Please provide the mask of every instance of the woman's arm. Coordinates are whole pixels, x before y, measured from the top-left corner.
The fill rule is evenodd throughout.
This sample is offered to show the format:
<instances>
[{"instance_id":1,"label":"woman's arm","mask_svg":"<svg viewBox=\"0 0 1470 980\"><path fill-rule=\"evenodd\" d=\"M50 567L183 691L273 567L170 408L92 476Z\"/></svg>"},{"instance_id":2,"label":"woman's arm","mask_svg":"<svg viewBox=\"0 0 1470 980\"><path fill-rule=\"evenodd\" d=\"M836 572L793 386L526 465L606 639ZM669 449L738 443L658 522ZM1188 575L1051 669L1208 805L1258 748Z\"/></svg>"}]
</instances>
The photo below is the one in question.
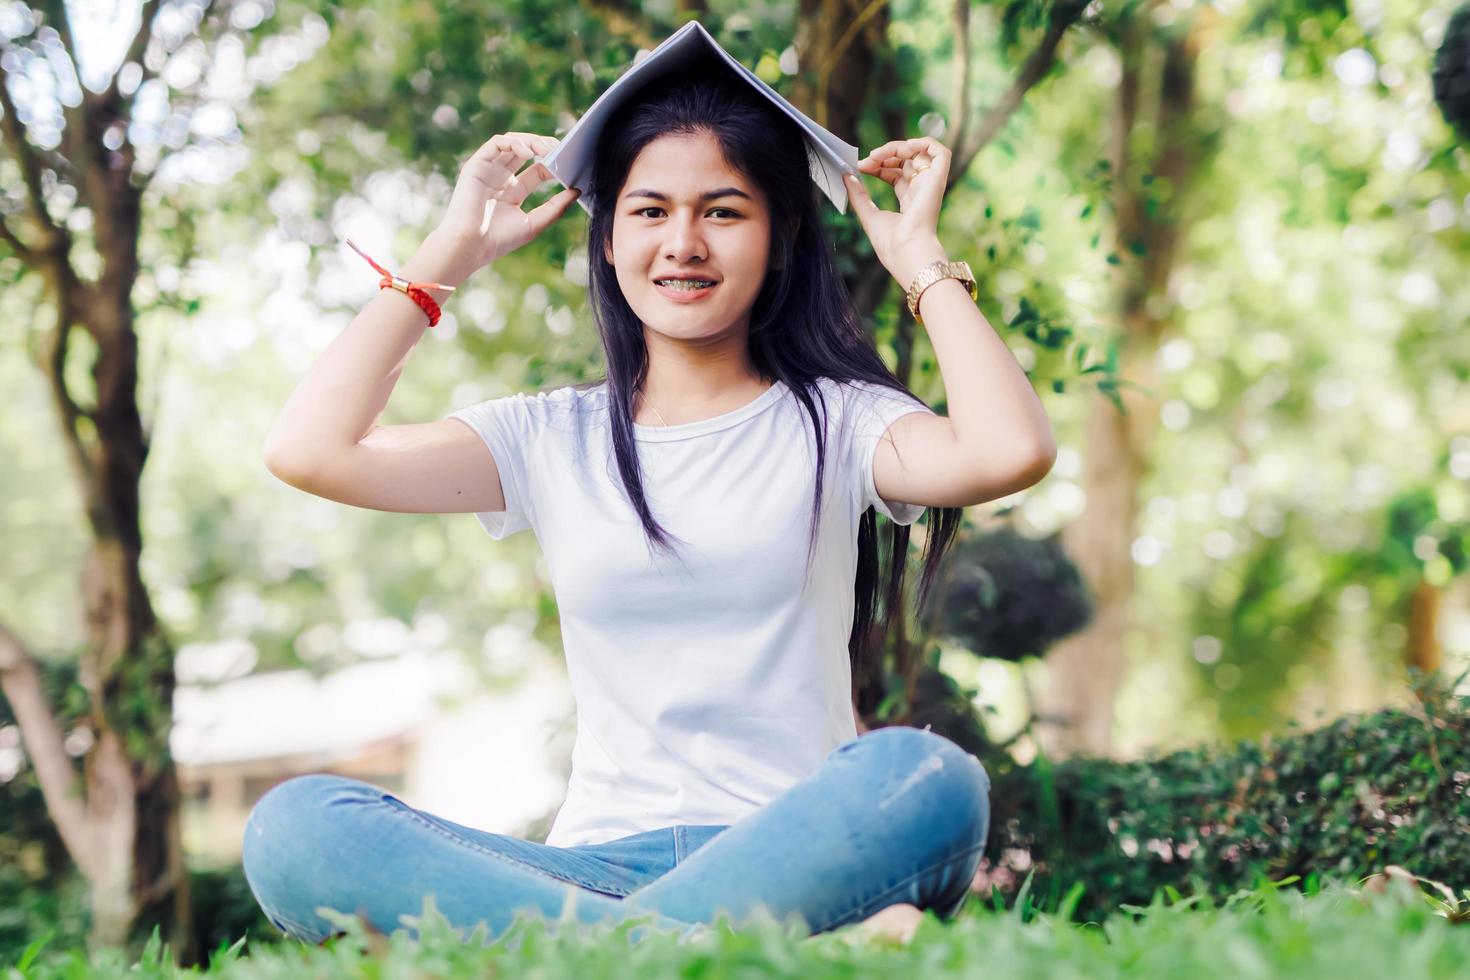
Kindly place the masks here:
<instances>
[{"instance_id":1,"label":"woman's arm","mask_svg":"<svg viewBox=\"0 0 1470 980\"><path fill-rule=\"evenodd\" d=\"M357 445L374 428L416 343L428 327L427 315L412 299L397 289L381 289L342 332L332 340L290 396L266 438L262 455L269 470L287 482L317 469ZM475 270L467 267L468 249L453 237L437 231L430 234L402 269L394 272L413 282L440 282L456 287ZM430 293L441 304L450 292L431 288Z\"/></svg>"}]
</instances>

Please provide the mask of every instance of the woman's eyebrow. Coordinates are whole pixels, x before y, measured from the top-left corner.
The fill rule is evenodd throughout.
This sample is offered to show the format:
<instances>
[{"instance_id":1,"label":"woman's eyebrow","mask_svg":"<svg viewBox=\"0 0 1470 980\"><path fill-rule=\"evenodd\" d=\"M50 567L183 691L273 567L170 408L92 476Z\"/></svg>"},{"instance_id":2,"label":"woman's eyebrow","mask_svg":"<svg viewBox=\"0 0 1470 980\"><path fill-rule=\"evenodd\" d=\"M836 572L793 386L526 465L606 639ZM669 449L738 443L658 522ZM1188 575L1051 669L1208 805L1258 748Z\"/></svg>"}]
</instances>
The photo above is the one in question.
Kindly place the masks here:
<instances>
[{"instance_id":1,"label":"woman's eyebrow","mask_svg":"<svg viewBox=\"0 0 1470 980\"><path fill-rule=\"evenodd\" d=\"M750 196L740 189L733 187L727 187L703 193L698 200L705 201L726 196L736 196L749 200L753 200ZM639 197L644 197L662 201L670 200L668 195L652 189L638 189L630 191L624 195L624 199Z\"/></svg>"}]
</instances>

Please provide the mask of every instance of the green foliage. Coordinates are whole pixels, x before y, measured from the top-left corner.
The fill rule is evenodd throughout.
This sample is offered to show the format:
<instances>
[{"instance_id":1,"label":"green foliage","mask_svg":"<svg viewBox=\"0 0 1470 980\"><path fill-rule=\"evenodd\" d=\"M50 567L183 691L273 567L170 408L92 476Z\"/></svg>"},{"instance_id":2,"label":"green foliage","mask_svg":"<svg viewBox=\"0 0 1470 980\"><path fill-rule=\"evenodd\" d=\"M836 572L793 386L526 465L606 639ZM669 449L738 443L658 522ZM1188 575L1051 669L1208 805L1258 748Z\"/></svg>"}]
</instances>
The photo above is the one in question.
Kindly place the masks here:
<instances>
[{"instance_id":1,"label":"green foliage","mask_svg":"<svg viewBox=\"0 0 1470 980\"><path fill-rule=\"evenodd\" d=\"M1245 36L1259 35L1280 36L1293 48L1298 50L1315 71L1322 70L1325 60L1322 42L1340 29L1346 22L1350 23L1347 0L1254 0L1242 30Z\"/></svg>"},{"instance_id":2,"label":"green foliage","mask_svg":"<svg viewBox=\"0 0 1470 980\"><path fill-rule=\"evenodd\" d=\"M1320 642L1328 632L1337 608L1336 594L1360 572L1358 561L1340 556L1309 556L1302 536L1294 532L1301 518L1295 511L1283 516L1288 533L1254 539L1238 575L1197 596L1193 622L1197 631L1189 666L1203 685L1211 689L1221 729L1230 737L1252 737L1272 729L1281 716L1290 714L1290 701L1296 694L1291 681L1295 673L1317 666L1325 670L1338 650L1332 643Z\"/></svg>"},{"instance_id":3,"label":"green foliage","mask_svg":"<svg viewBox=\"0 0 1470 980\"><path fill-rule=\"evenodd\" d=\"M1319 729L1256 742L1209 746L1126 763L1083 758L1054 763L1042 757L1023 767L1004 757L988 760L993 780L991 837L985 854L1002 880L1035 870L1035 890L1054 905L1075 881L1086 884L1082 913L1095 917L1124 903L1145 903L1161 889L1171 888L1182 894L1220 895L1267 878L1362 875L1396 864L1457 888L1470 883L1470 699L1436 686L1424 686L1412 711L1389 710L1343 719Z\"/></svg>"},{"instance_id":4,"label":"green foliage","mask_svg":"<svg viewBox=\"0 0 1470 980\"><path fill-rule=\"evenodd\" d=\"M41 932L51 932L60 945L80 942L87 928L85 885L72 870L71 860L47 811L33 767L24 762L13 777L0 783L0 963L15 954ZM39 663L41 685L51 704L60 706L56 717L64 732L69 730L84 717L85 696L78 682L76 662L45 662ZM6 699L0 696L0 731L18 732L11 707Z\"/></svg>"},{"instance_id":5,"label":"green foliage","mask_svg":"<svg viewBox=\"0 0 1470 980\"><path fill-rule=\"evenodd\" d=\"M1329 668L1344 639L1333 603L1372 570L1371 616L1345 625L1389 663L1401 587L1427 565L1414 548L1428 534L1453 572L1465 569L1464 477L1447 462L1467 360L1464 207L1470 164L1423 102L1423 45L1435 4L1394 2L1351 10L1340 0L1255 1L1218 22L1201 62L1199 115L1218 160L1187 193L1194 222L1172 284L1182 306L1153 395L1176 412L1147 459L1140 532L1167 542L1169 559L1137 573L1147 628L1129 651L1152 679L1171 667L1200 682L1197 701L1155 697L1153 714L1123 718L1129 740L1178 737L1182 731L1261 731L1302 710L1291 677L1307 672L1332 691L1350 684ZM556 602L534 566L529 536L494 553L517 567L486 587L485 548L464 547L473 518L369 513L303 498L262 472L259 441L306 365L365 299L330 287L344 204L364 201L375 179L403 172L451 181L462 157L495 131L563 132L660 24L530 3L338 5L287 1L245 38L252 58L269 38L322 18L327 42L239 112L252 163L224 184L169 189L151 196L138 290L146 388L163 391L145 483L146 573L164 619L182 643L247 638L265 669L308 659L319 670L355 657L337 625L387 614L443 644L476 651L489 624L523 613L554 649ZM1135 253L1131 242L1111 242L1113 172L1103 154L1116 101L1116 52L1091 28L1069 36L1056 77L1038 89L946 199L942 227L952 254L975 265L985 314L1034 363L1027 372L1057 393L1087 379L1116 400L1111 273ZM477 276L458 307L459 334L441 329L416 352L383 421L424 421L480 397L585 380L597 366L581 288L569 273L582 231L577 209L539 241ZM19 542L0 558L0 611L49 658L70 658L81 638L75 591L86 522L59 440L42 377L27 360L40 282L0 255L7 314L0 317L0 381L12 397L0 444L0 539ZM54 834L33 823L39 799L26 771L0 789L0 942L19 942L50 917L77 913L34 882L66 879ZM862 147L888 137L889 111L911 122L942 108L933 83L952 74L945 18L894 9L894 77L864 103ZM754 18L719 5L704 20L749 65L792 42L792 4ZM1014 0L977 6L976 33L1024 55L1052 4ZM447 187L413 180L392 208L373 195L403 257L436 219ZM1007 591L968 627L992 656L1038 644L1005 636L1047 599ZM178 269L182 232L197 212L202 252L229 266L247 300L234 310L227 289L197 299L206 281ZM1059 826L1075 790L1068 769L1036 762L1032 804L1043 826ZM231 251L240 241L300 250L303 285L288 286ZM1403 80L1346 87L1330 71L1333 58L1359 44ZM990 107L1017 65L978 45L974 108ZM961 724L964 693L941 675L922 674L920 702ZM914 389L938 406L944 393L923 333L916 339ZM824 210L844 272L865 242L852 219ZM1064 448L1080 445L1083 399L1048 402ZM278 289L308 294L307 316L261 315L260 302ZM1439 58L1462 69L1469 19L1462 8L1446 31ZM542 288L547 312L571 307L576 330L553 335L527 296ZM1223 659L1204 665L1187 652L1201 633L1222 640ZM1248 494L1249 510L1227 514L1207 504L1222 487ZM896 293L874 320L880 343L888 342L902 309ZM1140 4L1102 4L1103 39ZM1406 141L1425 147L1422 159L1385 154ZM144 700L125 709L137 721L158 707ZM1235 543L1220 552L1200 545L1219 535ZM1151 120L1140 121L1138 148L1148 149ZM1179 30L1182 5L1160 5ZM1352 398L1341 400L1342 378L1358 379Z\"/></svg>"},{"instance_id":6,"label":"green foliage","mask_svg":"<svg viewBox=\"0 0 1470 980\"><path fill-rule=\"evenodd\" d=\"M38 883L8 862L0 861L0 965L21 960L28 946L42 936L54 948L76 948L84 945L90 921L87 912L87 892L85 883L78 875L68 872L44 883Z\"/></svg>"},{"instance_id":7,"label":"green foliage","mask_svg":"<svg viewBox=\"0 0 1470 980\"><path fill-rule=\"evenodd\" d=\"M237 941L279 936L279 931L269 921L250 889L240 865L190 871L190 889L193 906L195 947L212 957L222 948L228 948Z\"/></svg>"},{"instance_id":8,"label":"green foliage","mask_svg":"<svg viewBox=\"0 0 1470 980\"><path fill-rule=\"evenodd\" d=\"M49 937L46 945L57 950L84 946L90 924L86 881L71 867L62 865L43 881L27 876L8 862L0 860L0 965L23 960L25 950L41 937ZM191 869L189 873L196 948L208 954L243 937L277 937L281 934L266 917L249 888L239 865L215 869ZM136 922L131 940L133 950L142 948L156 927ZM36 815L44 815L37 806Z\"/></svg>"},{"instance_id":9,"label":"green foliage","mask_svg":"<svg viewBox=\"0 0 1470 980\"><path fill-rule=\"evenodd\" d=\"M628 938L639 922L564 929L539 917L521 918L501 941L487 948L452 928L429 902L414 922L421 934L416 941L401 929L388 938L368 931L356 919L342 918L345 934L320 947L293 942L221 944L206 975L227 978L483 977L488 976L607 976L727 978L777 976L812 978L1085 977L1089 980L1142 977L1332 976L1341 980L1397 975L1428 979L1460 977L1470 950L1470 929L1456 928L1423 894L1399 882L1372 900L1341 882L1329 881L1303 892L1266 885L1224 896L1219 908L1165 892L1101 923L1074 923L1077 888L1055 912L1043 912L1029 899L992 911L975 901L951 923L927 914L906 946L844 930L812 936L768 916L734 930L724 921L690 941L654 931L632 946ZM166 946L155 938L135 963L114 950L91 955L39 942L14 964L17 980L71 980L75 978L154 980L202 974L171 967Z\"/></svg>"}]
</instances>

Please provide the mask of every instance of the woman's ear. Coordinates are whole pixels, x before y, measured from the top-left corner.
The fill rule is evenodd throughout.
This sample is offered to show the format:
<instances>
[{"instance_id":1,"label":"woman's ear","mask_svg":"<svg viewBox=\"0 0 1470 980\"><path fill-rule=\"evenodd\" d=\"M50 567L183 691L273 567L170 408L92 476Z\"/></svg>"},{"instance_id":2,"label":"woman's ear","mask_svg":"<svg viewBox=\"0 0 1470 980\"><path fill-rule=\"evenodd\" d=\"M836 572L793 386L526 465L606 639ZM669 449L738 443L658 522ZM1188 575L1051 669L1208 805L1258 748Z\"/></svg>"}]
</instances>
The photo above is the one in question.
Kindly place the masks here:
<instances>
[{"instance_id":1,"label":"woman's ear","mask_svg":"<svg viewBox=\"0 0 1470 980\"><path fill-rule=\"evenodd\" d=\"M610 240L604 242L604 257L606 262L610 265L615 265Z\"/></svg>"}]
</instances>

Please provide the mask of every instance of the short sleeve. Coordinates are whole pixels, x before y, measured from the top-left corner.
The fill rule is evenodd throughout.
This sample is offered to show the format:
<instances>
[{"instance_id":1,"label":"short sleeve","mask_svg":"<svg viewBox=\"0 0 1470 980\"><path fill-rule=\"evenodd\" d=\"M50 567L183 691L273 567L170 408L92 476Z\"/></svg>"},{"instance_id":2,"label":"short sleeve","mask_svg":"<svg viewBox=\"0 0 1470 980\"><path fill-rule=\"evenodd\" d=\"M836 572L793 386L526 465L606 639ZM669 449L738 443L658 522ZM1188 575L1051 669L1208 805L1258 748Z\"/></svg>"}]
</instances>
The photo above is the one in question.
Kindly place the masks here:
<instances>
[{"instance_id":1,"label":"short sleeve","mask_svg":"<svg viewBox=\"0 0 1470 980\"><path fill-rule=\"evenodd\" d=\"M498 540L532 527L533 518L529 452L534 443L536 400L521 392L508 396L489 400L453 412L445 417L458 419L478 433L492 455L499 473L506 506L504 511L477 512L475 516L491 538Z\"/></svg>"},{"instance_id":2,"label":"short sleeve","mask_svg":"<svg viewBox=\"0 0 1470 980\"><path fill-rule=\"evenodd\" d=\"M871 506L897 524L910 525L926 510L925 505L887 501L878 495L873 473L873 464L879 440L884 437L889 426L900 417L917 411L937 415L930 407L908 395L883 386L866 382L853 382L854 387L847 390L852 439L852 448L860 514Z\"/></svg>"}]
</instances>

